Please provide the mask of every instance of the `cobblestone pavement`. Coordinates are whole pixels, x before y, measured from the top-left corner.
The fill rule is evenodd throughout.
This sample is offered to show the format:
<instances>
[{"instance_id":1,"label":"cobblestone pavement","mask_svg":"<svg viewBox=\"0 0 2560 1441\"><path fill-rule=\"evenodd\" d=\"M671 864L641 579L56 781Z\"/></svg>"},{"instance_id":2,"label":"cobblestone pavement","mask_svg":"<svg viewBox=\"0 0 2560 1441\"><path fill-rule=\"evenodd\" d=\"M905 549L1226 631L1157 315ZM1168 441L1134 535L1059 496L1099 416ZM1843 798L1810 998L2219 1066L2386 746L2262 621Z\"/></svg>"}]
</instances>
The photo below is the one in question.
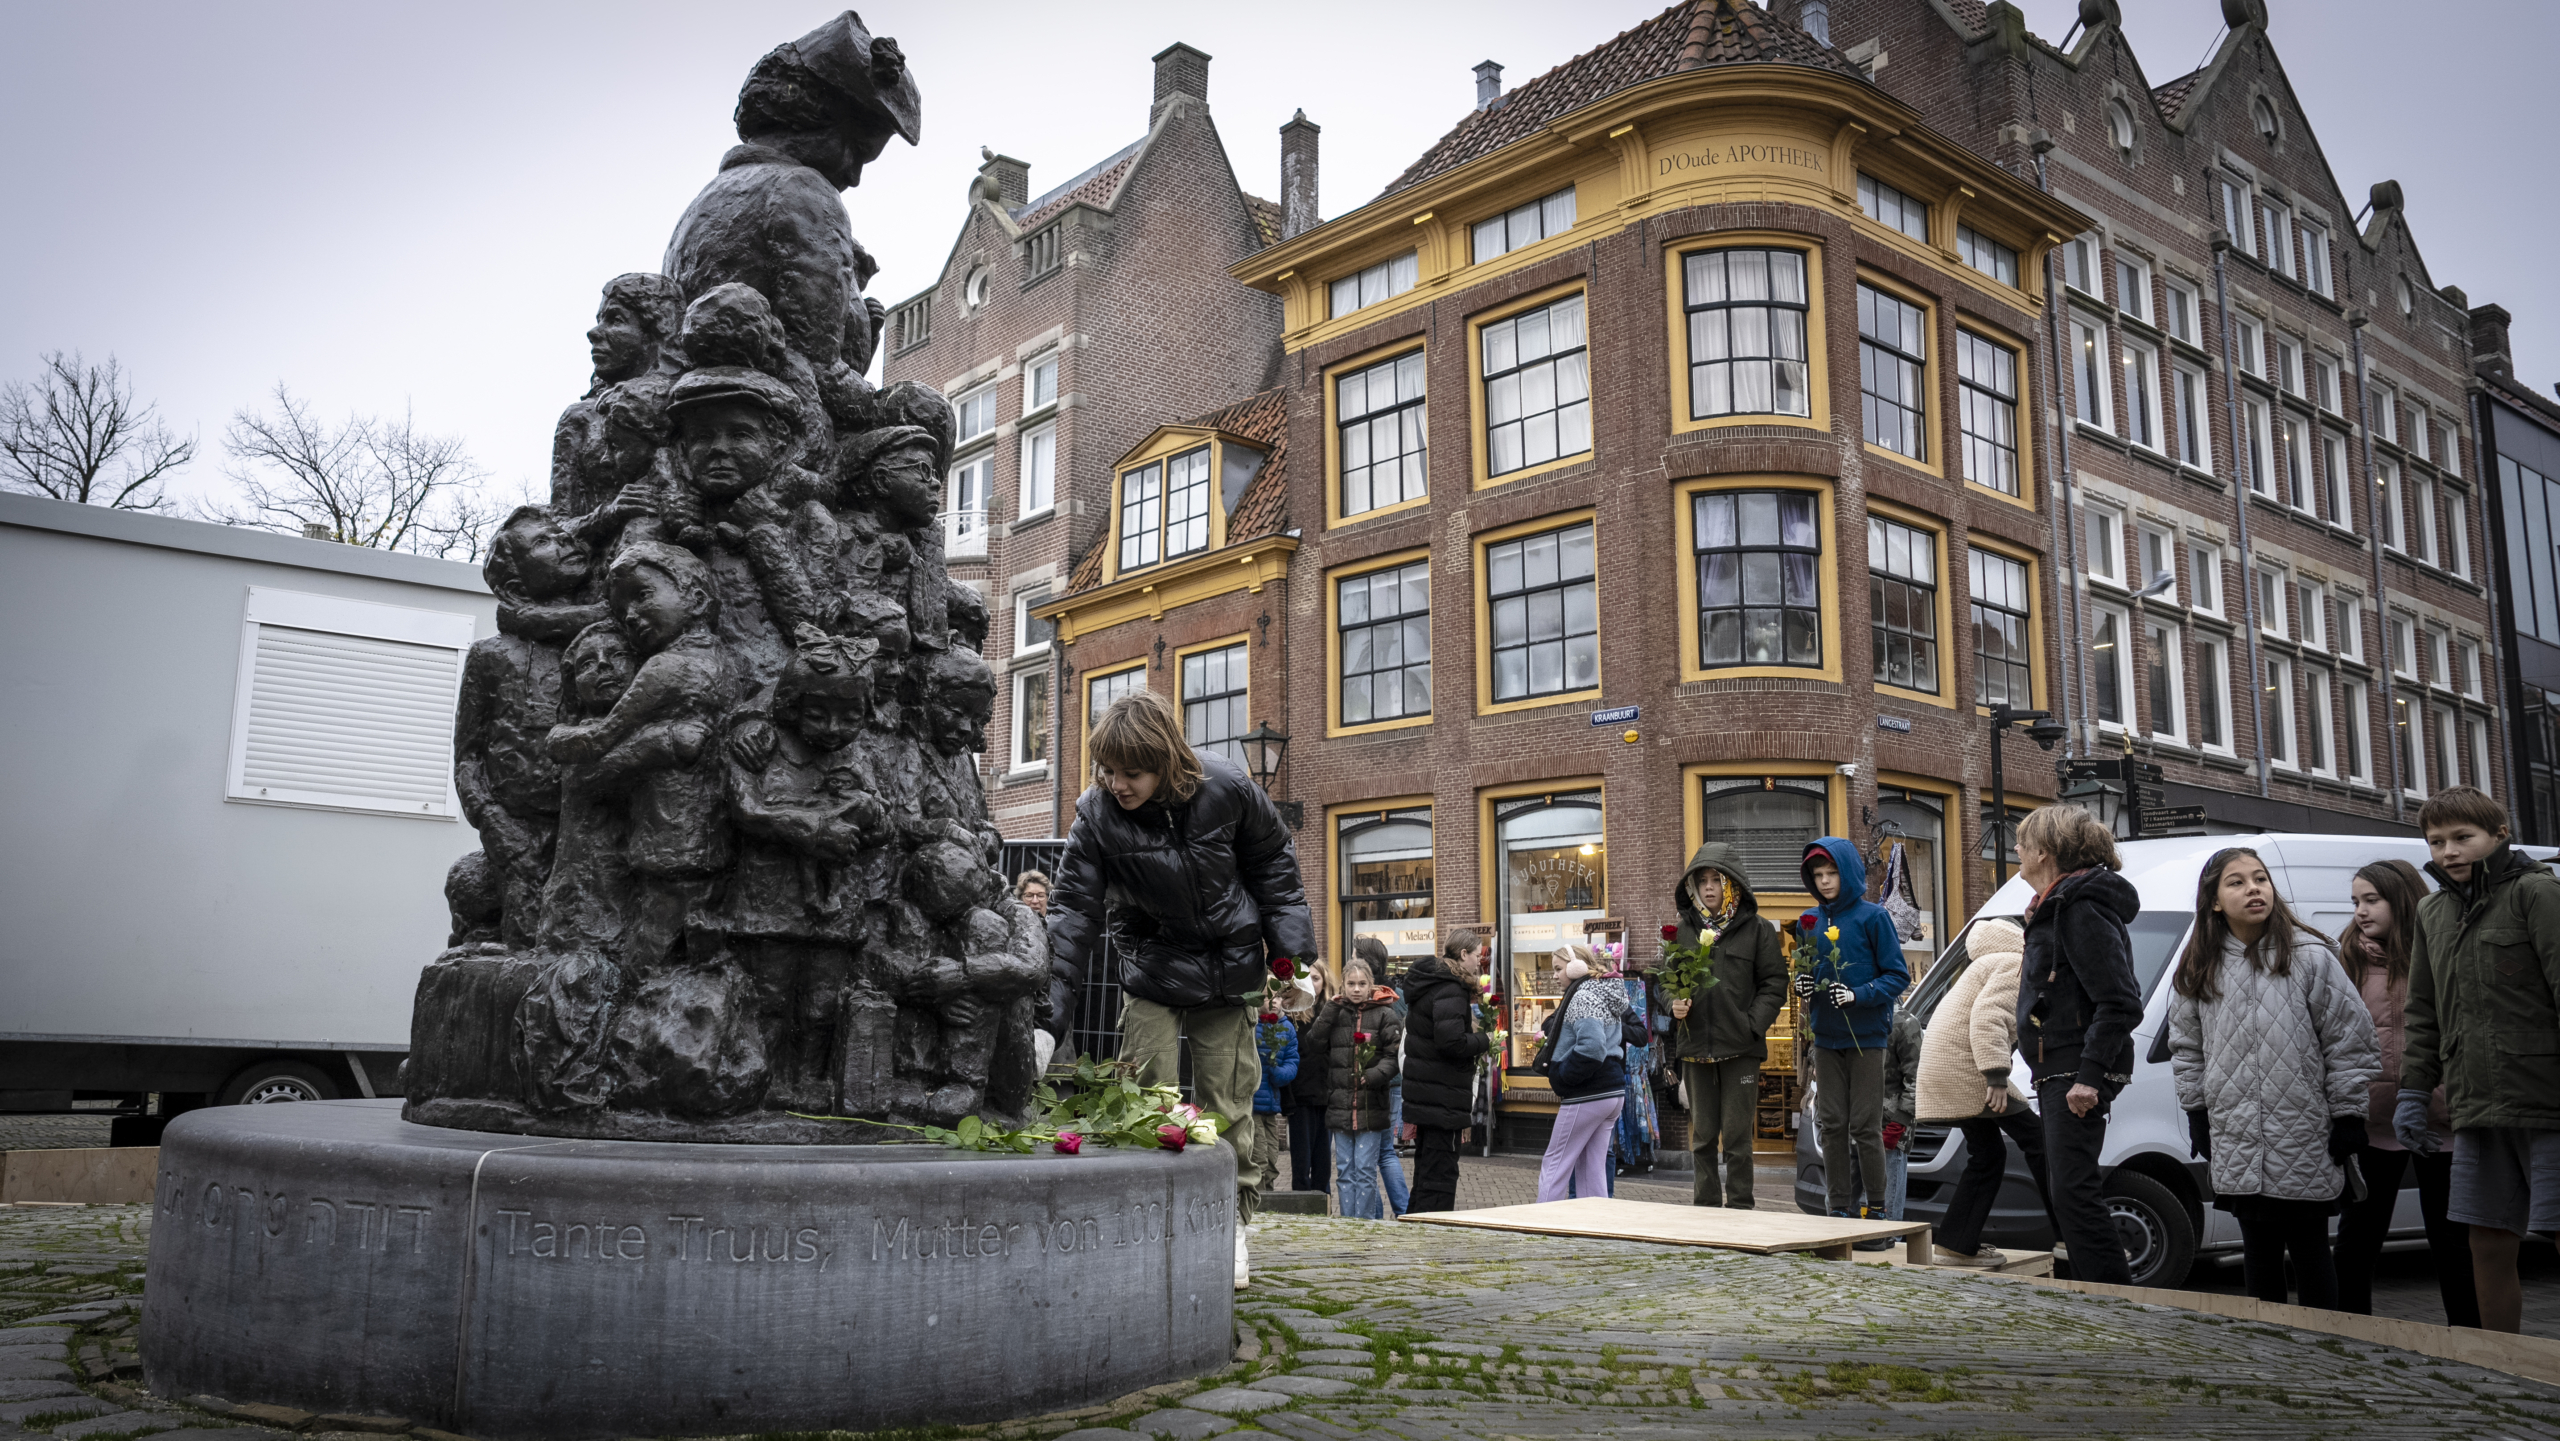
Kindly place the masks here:
<instances>
[{"instance_id":1,"label":"cobblestone pavement","mask_svg":"<svg viewBox=\"0 0 2560 1441\"><path fill-rule=\"evenodd\" d=\"M1077 1413L928 1433L1006 1441L1193 1441L1222 1434L1318 1440L1582 1437L1637 1441L1693 1437L2560 1438L2560 1389L2351 1341L1967 1276L1609 1242L1273 1216L1255 1232L1256 1284L1239 1298L1236 1366ZM144 1206L0 1207L0 1441L222 1440L249 1441L292 1434L346 1441L402 1430L398 1418L324 1418L248 1406L188 1407L142 1393L132 1343L150 1215ZM420 1427L418 1441L458 1441Z\"/></svg>"}]
</instances>

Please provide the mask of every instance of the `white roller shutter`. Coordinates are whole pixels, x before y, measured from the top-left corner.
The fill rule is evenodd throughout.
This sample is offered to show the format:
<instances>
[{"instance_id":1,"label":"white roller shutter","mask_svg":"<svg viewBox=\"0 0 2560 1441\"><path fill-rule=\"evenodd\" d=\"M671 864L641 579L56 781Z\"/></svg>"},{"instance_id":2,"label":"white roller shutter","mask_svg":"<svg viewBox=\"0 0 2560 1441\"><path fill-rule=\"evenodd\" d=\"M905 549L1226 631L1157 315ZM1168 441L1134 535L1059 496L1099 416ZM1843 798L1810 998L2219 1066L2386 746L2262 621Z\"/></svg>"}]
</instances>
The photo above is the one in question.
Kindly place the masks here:
<instances>
[{"instance_id":1,"label":"white roller shutter","mask_svg":"<svg viewBox=\"0 0 2560 1441\"><path fill-rule=\"evenodd\" d=\"M465 653L473 638L473 617L253 587L247 601L226 794L236 800L453 819L459 814L451 784L453 718Z\"/></svg>"}]
</instances>

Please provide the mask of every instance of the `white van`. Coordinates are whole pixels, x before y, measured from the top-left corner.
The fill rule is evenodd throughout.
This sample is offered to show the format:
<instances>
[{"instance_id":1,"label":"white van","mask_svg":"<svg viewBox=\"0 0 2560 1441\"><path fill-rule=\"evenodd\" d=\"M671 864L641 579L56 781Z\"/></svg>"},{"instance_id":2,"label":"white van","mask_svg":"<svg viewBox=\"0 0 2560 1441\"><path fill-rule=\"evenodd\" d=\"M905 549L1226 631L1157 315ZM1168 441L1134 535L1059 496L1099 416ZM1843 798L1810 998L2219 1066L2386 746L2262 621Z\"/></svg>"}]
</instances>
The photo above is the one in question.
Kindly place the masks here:
<instances>
[{"instance_id":1,"label":"white van","mask_svg":"<svg viewBox=\"0 0 2560 1441\"><path fill-rule=\"evenodd\" d=\"M2262 856L2280 892L2303 924L2333 939L2352 919L2351 881L2356 870L2374 860L2402 859L2423 870L2429 856L2420 838L2277 834L2184 837L2119 843L2124 875L2141 896L2141 911L2129 928L2137 986L2145 998L2133 1079L2113 1103L2101 1164L2106 1194L2137 1286L2179 1286L2198 1259L2238 1253L2241 1237L2234 1217L2210 1206L2206 1164L2191 1157L2187 1122L2177 1102L2167 1054L2166 1021L2172 991L2165 981L2190 932L2198 883L2205 861L2225 847L2246 846ZM1966 1162L1963 1134L1941 1124L1919 1126L1910 1140L1908 1219L1941 1219ZM2010 1249L2047 1250L2055 1240L2025 1161L2014 1152L1985 1234L1986 1241ZM1799 1209L1819 1215L1828 1209L1810 1086L1797 1133ZM1925 1019L1966 965L1965 935L1959 935L1902 1002ZM2033 892L2014 876L1974 916L2020 918ZM2408 1172L2394 1221L2394 1237L2423 1237L2414 1172ZM2021 1086L2032 1090L2022 1056L2017 1071ZM2551 848L2525 847L2536 859L2551 859Z\"/></svg>"}]
</instances>

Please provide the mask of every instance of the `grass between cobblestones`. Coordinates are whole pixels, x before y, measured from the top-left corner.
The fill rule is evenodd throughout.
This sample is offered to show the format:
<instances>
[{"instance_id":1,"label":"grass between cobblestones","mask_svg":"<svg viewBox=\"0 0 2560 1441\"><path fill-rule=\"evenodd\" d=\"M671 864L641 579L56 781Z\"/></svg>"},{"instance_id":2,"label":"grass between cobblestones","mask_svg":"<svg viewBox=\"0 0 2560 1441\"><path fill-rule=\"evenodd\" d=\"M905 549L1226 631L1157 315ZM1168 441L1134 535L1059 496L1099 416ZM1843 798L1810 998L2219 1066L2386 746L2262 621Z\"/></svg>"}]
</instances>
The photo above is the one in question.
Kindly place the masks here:
<instances>
[{"instance_id":1,"label":"grass between cobblestones","mask_svg":"<svg viewBox=\"0 0 2560 1441\"><path fill-rule=\"evenodd\" d=\"M1112 1435L1198 1441L1217 1436L1325 1441L1362 1436L1458 1441L1577 1437L1645 1441L1674 1437L2151 1438L2560 1438L2560 1389L2331 1337L1962 1275L1600 1241L1315 1218L1273 1218L1256 1235L1256 1285L1238 1297L1235 1363L1218 1373L1051 1417L868 1433L782 1433L756 1441L1103 1441ZM100 1441L225 1421L140 1391L132 1339L150 1218L141 1206L0 1210L0 1327L36 1320L73 1328L64 1364L86 1397L0 1425L0 1441L76 1425L100 1404L149 1418L139 1429L89 1434Z\"/></svg>"}]
</instances>

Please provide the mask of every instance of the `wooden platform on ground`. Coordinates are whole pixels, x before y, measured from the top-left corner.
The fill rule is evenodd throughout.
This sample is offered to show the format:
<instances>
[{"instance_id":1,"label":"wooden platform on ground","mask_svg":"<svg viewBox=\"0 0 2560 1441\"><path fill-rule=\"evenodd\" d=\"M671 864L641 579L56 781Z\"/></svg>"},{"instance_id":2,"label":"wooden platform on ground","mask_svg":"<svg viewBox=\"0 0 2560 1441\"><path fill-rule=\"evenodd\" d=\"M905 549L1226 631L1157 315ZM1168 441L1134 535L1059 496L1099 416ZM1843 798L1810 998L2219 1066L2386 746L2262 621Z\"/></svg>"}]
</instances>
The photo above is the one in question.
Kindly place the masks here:
<instances>
[{"instance_id":1,"label":"wooden platform on ground","mask_svg":"<svg viewBox=\"0 0 2560 1441\"><path fill-rule=\"evenodd\" d=\"M1851 1259L1855 1242L1903 1239L1908 1262L1925 1266L1932 1259L1929 1224L1685 1206L1596 1197L1474 1210L1406 1215L1406 1222L1728 1249L1757 1254L1804 1252L1834 1259Z\"/></svg>"},{"instance_id":2,"label":"wooden platform on ground","mask_svg":"<svg viewBox=\"0 0 2560 1441\"><path fill-rule=\"evenodd\" d=\"M2055 1262L2051 1252L2004 1251L2004 1264L1995 1269L1985 1268L1955 1267L1933 1262L1927 1269L1955 1272L1959 1274L1993 1275L2032 1279L2051 1276ZM1860 1264L1906 1267L1912 1263L1890 1252L1857 1254L1852 1258Z\"/></svg>"}]
</instances>

